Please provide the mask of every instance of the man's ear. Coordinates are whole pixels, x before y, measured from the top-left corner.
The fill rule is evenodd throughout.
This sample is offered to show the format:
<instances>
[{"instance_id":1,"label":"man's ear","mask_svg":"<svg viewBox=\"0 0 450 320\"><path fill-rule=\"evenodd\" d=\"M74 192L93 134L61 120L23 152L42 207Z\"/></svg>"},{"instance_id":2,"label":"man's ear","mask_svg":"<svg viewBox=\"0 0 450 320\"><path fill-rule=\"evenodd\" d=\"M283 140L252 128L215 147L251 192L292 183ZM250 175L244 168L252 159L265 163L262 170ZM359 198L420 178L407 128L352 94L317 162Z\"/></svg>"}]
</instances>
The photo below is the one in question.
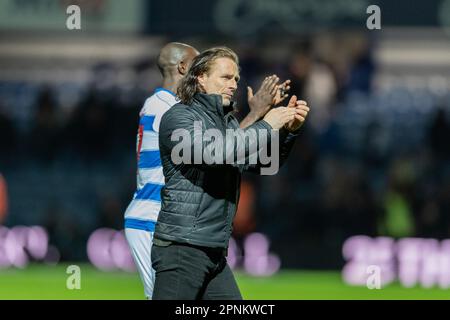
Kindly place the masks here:
<instances>
[{"instance_id":1,"label":"man's ear","mask_svg":"<svg viewBox=\"0 0 450 320\"><path fill-rule=\"evenodd\" d=\"M206 82L205 75L206 74L202 74L197 77L198 84L199 82L200 87L204 88L205 80Z\"/></svg>"},{"instance_id":2,"label":"man's ear","mask_svg":"<svg viewBox=\"0 0 450 320\"><path fill-rule=\"evenodd\" d=\"M187 65L184 61L180 61L178 64L177 69L178 67L178 72L182 75L184 76L187 72L188 70Z\"/></svg>"}]
</instances>

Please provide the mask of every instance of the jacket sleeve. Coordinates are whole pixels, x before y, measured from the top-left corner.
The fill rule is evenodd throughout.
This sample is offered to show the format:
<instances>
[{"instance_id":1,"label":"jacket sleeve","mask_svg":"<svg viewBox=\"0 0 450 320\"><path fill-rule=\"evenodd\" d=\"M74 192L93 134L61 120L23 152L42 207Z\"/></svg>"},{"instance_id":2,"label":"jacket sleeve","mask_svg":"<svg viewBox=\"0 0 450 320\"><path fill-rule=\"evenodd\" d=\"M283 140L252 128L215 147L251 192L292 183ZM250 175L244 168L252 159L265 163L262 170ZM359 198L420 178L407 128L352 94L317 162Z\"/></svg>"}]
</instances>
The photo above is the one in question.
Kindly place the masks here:
<instances>
[{"instance_id":1,"label":"jacket sleeve","mask_svg":"<svg viewBox=\"0 0 450 320\"><path fill-rule=\"evenodd\" d=\"M230 166L238 168L242 172L245 168L245 164L254 159L255 151L259 151L262 147L263 141L257 133L262 130L266 130L266 140L270 141L272 131L270 125L263 120L259 121L244 129L237 128L226 132L217 128L211 128L206 131L202 120L197 116L185 109L175 109L174 107L163 115L160 125L159 142L161 152L170 153L172 161L176 164L189 164L213 167Z\"/></svg>"},{"instance_id":2,"label":"jacket sleeve","mask_svg":"<svg viewBox=\"0 0 450 320\"><path fill-rule=\"evenodd\" d=\"M272 135L272 139L268 145L268 149L270 149L266 152L270 154L270 162L264 163L259 162L255 165L250 165L245 168L246 171L262 175L272 175L277 173L279 169L284 163L288 157L291 151L297 136L299 135L300 129L293 132L290 132L284 128L276 131L278 133Z\"/></svg>"}]
</instances>

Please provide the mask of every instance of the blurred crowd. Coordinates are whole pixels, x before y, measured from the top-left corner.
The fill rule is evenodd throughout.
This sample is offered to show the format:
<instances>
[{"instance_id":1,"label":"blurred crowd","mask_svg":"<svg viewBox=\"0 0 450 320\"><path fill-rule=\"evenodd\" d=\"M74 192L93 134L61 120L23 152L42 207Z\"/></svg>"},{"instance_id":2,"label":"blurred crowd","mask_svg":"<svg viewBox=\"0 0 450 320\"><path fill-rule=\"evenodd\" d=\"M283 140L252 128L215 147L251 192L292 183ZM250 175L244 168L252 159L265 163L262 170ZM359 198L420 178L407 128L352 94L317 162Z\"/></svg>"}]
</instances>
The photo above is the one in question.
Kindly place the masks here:
<instances>
[{"instance_id":1,"label":"blurred crowd","mask_svg":"<svg viewBox=\"0 0 450 320\"><path fill-rule=\"evenodd\" d=\"M386 91L375 90L373 84L377 70L369 41L358 42L349 49L324 50L330 55L319 54L312 42L305 41L292 46L285 58L273 59L269 49L264 56L256 47L241 45L237 50L241 60L241 80L237 97L241 118L247 113L246 94L247 84L256 90L265 76L275 73L282 79L292 79L291 93L307 101L311 107L311 114L299 137L291 156L278 175L261 177L245 174L240 205L235 224L235 237L238 241L251 231L265 232L271 241L271 250L281 256L282 267L335 268L342 266L341 246L348 237L358 234L374 236L448 238L450 234L450 149L447 140L450 136L449 97L446 93L438 95L425 88L419 92L399 84ZM8 211L3 217L5 225L40 224L49 229L50 239L60 250L62 258L67 260L86 259L85 244L92 231L100 227L122 228L123 214L134 192L136 167L134 154L139 110L160 79L154 69L154 59L129 68L137 74L151 70L152 79L147 85L139 81L124 88L114 82L107 84L105 79L114 72L114 65L101 65L92 70L92 80L81 89L71 90L48 84L0 83L0 155L0 168L8 187ZM20 98L28 108L24 116L15 103ZM73 105L67 106L68 91L75 96ZM17 99L4 99L5 93L16 92ZM425 113L422 109L422 101L430 106Z\"/></svg>"}]
</instances>

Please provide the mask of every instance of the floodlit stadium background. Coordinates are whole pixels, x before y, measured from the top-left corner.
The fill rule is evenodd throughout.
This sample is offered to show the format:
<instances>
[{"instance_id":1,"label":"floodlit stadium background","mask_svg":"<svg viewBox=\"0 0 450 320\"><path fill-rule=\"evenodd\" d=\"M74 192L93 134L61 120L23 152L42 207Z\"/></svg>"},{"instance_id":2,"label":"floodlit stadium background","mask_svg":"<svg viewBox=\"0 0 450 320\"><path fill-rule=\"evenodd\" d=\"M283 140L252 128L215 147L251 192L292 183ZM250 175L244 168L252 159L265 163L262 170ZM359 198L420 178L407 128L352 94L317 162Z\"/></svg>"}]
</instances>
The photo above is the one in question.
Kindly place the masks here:
<instances>
[{"instance_id":1,"label":"floodlit stadium background","mask_svg":"<svg viewBox=\"0 0 450 320\"><path fill-rule=\"evenodd\" d=\"M450 0L407 1L331 0L312 1L228 0L105 1L1 0L0 13L0 299L142 299L142 288L122 233L123 213L135 190L135 141L139 109L161 80L154 61L159 50L168 41L186 42L201 50L217 45L227 45L237 52L241 61L241 79L238 99L241 117L246 114L246 85L257 89L264 76L274 73L293 82L291 92L310 102L311 114L286 165L273 177L245 176L229 257L245 299L450 299L450 215ZM66 29L67 5L80 5L82 30ZM381 8L381 30L368 30L366 8L375 3ZM68 265L81 267L81 290L67 289ZM369 290L366 283L380 270L382 290Z\"/></svg>"}]
</instances>

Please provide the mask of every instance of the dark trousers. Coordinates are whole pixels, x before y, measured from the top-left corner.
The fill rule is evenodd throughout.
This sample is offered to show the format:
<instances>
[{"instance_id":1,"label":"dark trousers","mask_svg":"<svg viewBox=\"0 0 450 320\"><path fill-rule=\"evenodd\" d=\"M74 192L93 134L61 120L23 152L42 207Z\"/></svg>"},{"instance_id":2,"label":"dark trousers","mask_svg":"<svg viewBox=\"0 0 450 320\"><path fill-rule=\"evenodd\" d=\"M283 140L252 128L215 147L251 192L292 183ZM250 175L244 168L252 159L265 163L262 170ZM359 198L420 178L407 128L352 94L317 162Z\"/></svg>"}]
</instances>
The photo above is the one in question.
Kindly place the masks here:
<instances>
[{"instance_id":1,"label":"dark trousers","mask_svg":"<svg viewBox=\"0 0 450 320\"><path fill-rule=\"evenodd\" d=\"M152 249L152 265L156 272L155 282L153 296L154 301L155 300L243 300L231 270L227 263L224 250L177 243L172 243L167 246L160 246L153 244Z\"/></svg>"}]
</instances>

